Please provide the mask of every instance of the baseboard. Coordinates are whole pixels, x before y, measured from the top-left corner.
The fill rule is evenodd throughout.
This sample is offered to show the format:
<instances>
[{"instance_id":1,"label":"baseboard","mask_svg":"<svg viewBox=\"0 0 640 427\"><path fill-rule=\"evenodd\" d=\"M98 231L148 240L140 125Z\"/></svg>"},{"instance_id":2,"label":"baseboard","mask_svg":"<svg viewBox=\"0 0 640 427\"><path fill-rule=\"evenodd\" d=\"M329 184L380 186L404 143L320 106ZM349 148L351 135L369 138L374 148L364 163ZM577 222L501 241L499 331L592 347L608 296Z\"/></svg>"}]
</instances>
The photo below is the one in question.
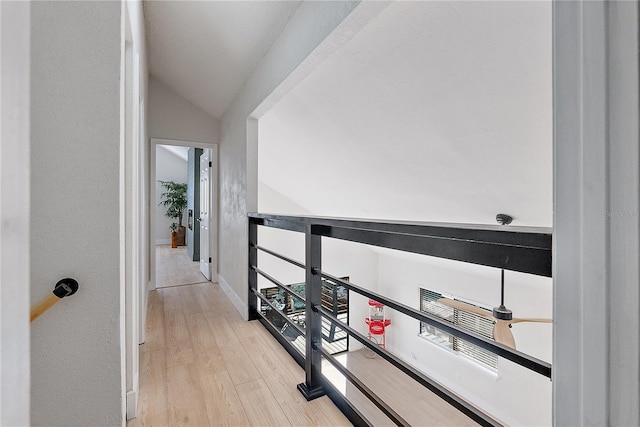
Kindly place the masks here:
<instances>
[{"instance_id":1,"label":"baseboard","mask_svg":"<svg viewBox=\"0 0 640 427\"><path fill-rule=\"evenodd\" d=\"M168 239L157 239L156 241L156 245L169 245L171 244L171 240L170 238Z\"/></svg>"},{"instance_id":2,"label":"baseboard","mask_svg":"<svg viewBox=\"0 0 640 427\"><path fill-rule=\"evenodd\" d=\"M218 274L218 282L221 288L224 292L229 298L234 306L241 315L246 321L247 318L247 310L246 305L238 296L227 282L222 275Z\"/></svg>"},{"instance_id":3,"label":"baseboard","mask_svg":"<svg viewBox=\"0 0 640 427\"><path fill-rule=\"evenodd\" d=\"M126 416L127 420L130 420L136 418L137 406L137 392L133 390L129 390L126 395Z\"/></svg>"}]
</instances>

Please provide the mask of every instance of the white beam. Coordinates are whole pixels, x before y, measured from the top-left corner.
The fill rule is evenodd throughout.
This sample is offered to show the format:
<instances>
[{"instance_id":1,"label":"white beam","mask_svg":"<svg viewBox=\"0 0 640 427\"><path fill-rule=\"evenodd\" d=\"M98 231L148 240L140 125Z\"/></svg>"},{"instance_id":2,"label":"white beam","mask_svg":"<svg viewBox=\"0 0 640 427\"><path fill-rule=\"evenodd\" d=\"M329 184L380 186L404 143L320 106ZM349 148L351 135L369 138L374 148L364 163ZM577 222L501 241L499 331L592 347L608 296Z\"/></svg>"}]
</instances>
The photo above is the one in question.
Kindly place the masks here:
<instances>
[{"instance_id":1,"label":"white beam","mask_svg":"<svg viewBox=\"0 0 640 427\"><path fill-rule=\"evenodd\" d=\"M640 182L638 59L638 5L634 2L595 2L554 2L554 301L553 416L555 425L640 425L639 390L640 294L638 290L640 266L640 236L639 232Z\"/></svg>"}]
</instances>

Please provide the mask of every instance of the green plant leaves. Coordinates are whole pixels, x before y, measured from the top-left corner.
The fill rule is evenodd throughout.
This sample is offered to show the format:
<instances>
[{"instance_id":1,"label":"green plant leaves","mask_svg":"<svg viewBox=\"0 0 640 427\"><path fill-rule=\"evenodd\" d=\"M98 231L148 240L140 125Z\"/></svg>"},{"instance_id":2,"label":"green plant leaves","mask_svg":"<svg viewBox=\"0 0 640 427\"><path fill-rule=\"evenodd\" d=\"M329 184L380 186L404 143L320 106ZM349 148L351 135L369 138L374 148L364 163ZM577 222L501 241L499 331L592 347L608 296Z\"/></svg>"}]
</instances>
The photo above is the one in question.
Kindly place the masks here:
<instances>
[{"instance_id":1,"label":"green plant leaves","mask_svg":"<svg viewBox=\"0 0 640 427\"><path fill-rule=\"evenodd\" d=\"M167 208L165 215L169 218L178 218L178 227L182 227L182 218L184 209L187 207L187 183L178 183L174 181L167 181L157 180L161 184L165 191L165 192L160 195L161 200L158 205L163 206Z\"/></svg>"}]
</instances>

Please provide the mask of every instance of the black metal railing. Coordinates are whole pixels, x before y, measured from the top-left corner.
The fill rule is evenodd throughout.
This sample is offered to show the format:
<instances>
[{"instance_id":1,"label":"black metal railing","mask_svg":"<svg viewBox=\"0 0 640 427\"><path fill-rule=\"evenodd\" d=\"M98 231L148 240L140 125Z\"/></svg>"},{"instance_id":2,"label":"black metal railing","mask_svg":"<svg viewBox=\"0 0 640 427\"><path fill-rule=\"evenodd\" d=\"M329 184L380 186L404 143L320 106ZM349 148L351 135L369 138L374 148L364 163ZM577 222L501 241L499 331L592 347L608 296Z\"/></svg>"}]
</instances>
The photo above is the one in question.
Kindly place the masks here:
<instances>
[{"instance_id":1,"label":"black metal railing","mask_svg":"<svg viewBox=\"0 0 640 427\"><path fill-rule=\"evenodd\" d=\"M322 375L322 361L323 357L344 375L346 379L397 425L408 425L407 421L340 363L322 345L322 322L323 318L392 364L413 379L477 422L483 425L502 425L498 421L390 352L376 344L341 320L322 303L323 280L341 286L348 290L377 301L403 314L430 325L551 379L550 364L424 312L417 310L353 283L322 271L321 238L327 237L515 271L551 277L551 229L536 228L460 225L425 223L395 223L347 219L256 214L249 214L249 320L259 319L305 370L305 381L297 387L308 400L327 394L356 425L368 422ZM305 264L258 245L258 226L263 226L305 233ZM297 293L258 267L258 251L264 252L305 270L304 296ZM258 290L258 274L273 283L286 294L305 303L304 327L289 317ZM299 334L305 337L304 355L294 349L258 308L258 301L278 315Z\"/></svg>"}]
</instances>

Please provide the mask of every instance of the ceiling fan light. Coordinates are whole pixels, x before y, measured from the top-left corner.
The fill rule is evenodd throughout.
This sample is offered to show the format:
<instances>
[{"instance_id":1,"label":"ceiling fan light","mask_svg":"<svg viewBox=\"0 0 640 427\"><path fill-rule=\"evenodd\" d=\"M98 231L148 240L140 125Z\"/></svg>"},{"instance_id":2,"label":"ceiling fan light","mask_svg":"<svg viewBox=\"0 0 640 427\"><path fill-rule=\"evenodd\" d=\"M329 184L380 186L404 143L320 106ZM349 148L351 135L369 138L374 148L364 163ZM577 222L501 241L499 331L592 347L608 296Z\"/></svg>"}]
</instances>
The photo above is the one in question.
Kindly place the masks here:
<instances>
[{"instance_id":1,"label":"ceiling fan light","mask_svg":"<svg viewBox=\"0 0 640 427\"><path fill-rule=\"evenodd\" d=\"M512 311L508 309L503 305L499 306L501 307L497 307L493 308L493 315L496 319L503 320L512 320L513 316Z\"/></svg>"}]
</instances>

